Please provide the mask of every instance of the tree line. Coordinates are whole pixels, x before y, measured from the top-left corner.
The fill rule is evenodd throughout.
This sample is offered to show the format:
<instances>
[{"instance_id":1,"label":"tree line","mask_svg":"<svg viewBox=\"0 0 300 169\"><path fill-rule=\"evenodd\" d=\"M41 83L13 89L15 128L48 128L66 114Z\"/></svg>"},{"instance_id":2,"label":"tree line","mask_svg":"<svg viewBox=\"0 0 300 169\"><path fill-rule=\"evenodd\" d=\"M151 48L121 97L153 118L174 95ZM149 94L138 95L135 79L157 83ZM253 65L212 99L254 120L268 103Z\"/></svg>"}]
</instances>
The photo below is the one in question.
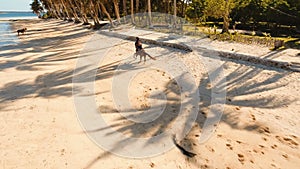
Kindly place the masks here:
<instances>
[{"instance_id":1,"label":"tree line","mask_svg":"<svg viewBox=\"0 0 300 169\"><path fill-rule=\"evenodd\" d=\"M251 25L253 29L257 29L257 25L265 25L266 27L276 29L282 25L289 26L287 27L300 30L300 0L121 0L40 0L35 0L30 4L33 12L40 16L57 18L77 22L75 23L83 22L83 24L89 24L89 19L92 19L95 27L100 26L100 21L106 19L110 21L113 26L115 20L117 24L120 23L123 16L131 16L130 22L135 23L135 13L147 13L148 19L148 24L151 25L151 12L157 12L169 14L183 18L195 23L203 23L211 21L222 23L222 33L229 32L229 28L234 27L238 24L242 27Z\"/></svg>"}]
</instances>

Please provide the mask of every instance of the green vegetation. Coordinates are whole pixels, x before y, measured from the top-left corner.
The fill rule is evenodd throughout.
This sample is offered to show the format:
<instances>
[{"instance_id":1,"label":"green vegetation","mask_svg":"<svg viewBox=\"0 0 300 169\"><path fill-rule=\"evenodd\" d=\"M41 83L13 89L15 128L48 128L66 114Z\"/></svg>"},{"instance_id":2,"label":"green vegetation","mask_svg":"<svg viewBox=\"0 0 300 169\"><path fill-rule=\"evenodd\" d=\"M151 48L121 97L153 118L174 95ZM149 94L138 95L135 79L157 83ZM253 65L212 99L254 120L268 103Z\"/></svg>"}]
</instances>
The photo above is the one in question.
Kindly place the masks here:
<instances>
[{"instance_id":1,"label":"green vegetation","mask_svg":"<svg viewBox=\"0 0 300 169\"><path fill-rule=\"evenodd\" d=\"M136 25L144 24L151 28L157 24L153 16L153 12L158 12L168 14L172 17L165 18L165 25L169 27L171 22L175 28L179 26L182 31L184 24L179 18L183 18L188 21L194 23L197 27L197 29L207 34L214 39L239 41L248 43L259 41L263 44L268 44L275 39L271 37L283 37L286 42L291 44L291 41L296 42L292 45L297 46L298 39L292 38L300 38L300 0L208 0L121 0L33 0L31 6L34 13L39 14L44 14L43 18L47 18L51 17L71 21L78 23L88 24L92 20L95 28L99 28L103 25L99 24L101 20L108 20L113 27L122 22L121 19L124 16L130 15L125 22L130 22ZM136 17L136 13L145 13L144 17ZM210 29L208 33L203 27L207 30ZM159 24L163 24L162 20ZM222 31L215 31L219 29Z\"/></svg>"},{"instance_id":2,"label":"green vegetation","mask_svg":"<svg viewBox=\"0 0 300 169\"><path fill-rule=\"evenodd\" d=\"M41 17L41 13L43 12L43 7L42 7L40 2L38 1L40 0L32 0L34 1L30 4L32 12L36 14L40 17Z\"/></svg>"}]
</instances>

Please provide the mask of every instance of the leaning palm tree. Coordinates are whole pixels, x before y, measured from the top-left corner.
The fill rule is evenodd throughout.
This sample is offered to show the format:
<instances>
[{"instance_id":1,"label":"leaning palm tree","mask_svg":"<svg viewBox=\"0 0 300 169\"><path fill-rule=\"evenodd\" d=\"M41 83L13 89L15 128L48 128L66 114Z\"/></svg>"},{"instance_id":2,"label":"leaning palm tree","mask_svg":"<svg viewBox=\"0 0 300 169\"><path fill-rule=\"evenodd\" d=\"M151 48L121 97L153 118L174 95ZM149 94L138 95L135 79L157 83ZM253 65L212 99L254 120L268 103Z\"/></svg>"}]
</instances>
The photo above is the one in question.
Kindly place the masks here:
<instances>
[{"instance_id":1,"label":"leaning palm tree","mask_svg":"<svg viewBox=\"0 0 300 169\"><path fill-rule=\"evenodd\" d=\"M114 7L116 16L117 18L118 23L120 24L121 23L120 20L119 5L119 4L118 0L113 0Z\"/></svg>"},{"instance_id":2,"label":"leaning palm tree","mask_svg":"<svg viewBox=\"0 0 300 169\"><path fill-rule=\"evenodd\" d=\"M111 24L112 27L114 27L114 25L112 21L112 19L104 4L104 3L108 3L107 2L106 0L103 0L99 2L100 7L102 12L106 15L108 19Z\"/></svg>"},{"instance_id":3,"label":"leaning palm tree","mask_svg":"<svg viewBox=\"0 0 300 169\"><path fill-rule=\"evenodd\" d=\"M96 28L100 27L100 20L98 16L99 12L98 13L99 7L99 2L96 0L89 0L88 8L90 12L90 14L94 22L94 28Z\"/></svg>"},{"instance_id":4,"label":"leaning palm tree","mask_svg":"<svg viewBox=\"0 0 300 169\"><path fill-rule=\"evenodd\" d=\"M56 9L54 5L53 0L41 0L39 1L43 4L44 8L48 11L47 13L51 16L49 17L54 17L58 19L58 18L62 19L61 15L60 14Z\"/></svg>"},{"instance_id":5,"label":"leaning palm tree","mask_svg":"<svg viewBox=\"0 0 300 169\"><path fill-rule=\"evenodd\" d=\"M76 7L80 10L79 13L80 11L81 18L83 22L83 25L89 25L88 16L87 18L88 14L88 0L75 0Z\"/></svg>"},{"instance_id":6,"label":"leaning palm tree","mask_svg":"<svg viewBox=\"0 0 300 169\"><path fill-rule=\"evenodd\" d=\"M73 20L69 12L69 10L66 5L67 2L64 0L60 0L60 4L62 5L64 13L66 14L67 18L65 18L69 21L73 21Z\"/></svg>"},{"instance_id":7,"label":"leaning palm tree","mask_svg":"<svg viewBox=\"0 0 300 169\"><path fill-rule=\"evenodd\" d=\"M73 1L69 0L66 0L66 4L70 10L70 12L72 15L73 17L74 15L74 22L76 23L80 23L81 21L79 19L76 8L75 4L77 3L73 2L77 0L71 0Z\"/></svg>"}]
</instances>

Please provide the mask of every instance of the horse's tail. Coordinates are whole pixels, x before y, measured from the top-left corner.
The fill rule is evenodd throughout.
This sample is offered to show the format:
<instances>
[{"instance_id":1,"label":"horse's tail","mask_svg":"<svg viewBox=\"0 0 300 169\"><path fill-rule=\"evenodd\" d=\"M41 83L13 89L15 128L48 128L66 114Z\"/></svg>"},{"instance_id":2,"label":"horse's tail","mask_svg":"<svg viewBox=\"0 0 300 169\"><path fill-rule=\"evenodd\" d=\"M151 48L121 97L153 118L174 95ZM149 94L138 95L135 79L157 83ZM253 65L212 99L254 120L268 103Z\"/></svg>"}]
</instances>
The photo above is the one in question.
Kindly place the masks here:
<instances>
[{"instance_id":1,"label":"horse's tail","mask_svg":"<svg viewBox=\"0 0 300 169\"><path fill-rule=\"evenodd\" d=\"M147 54L152 60L156 60L157 59L153 57L148 54Z\"/></svg>"}]
</instances>

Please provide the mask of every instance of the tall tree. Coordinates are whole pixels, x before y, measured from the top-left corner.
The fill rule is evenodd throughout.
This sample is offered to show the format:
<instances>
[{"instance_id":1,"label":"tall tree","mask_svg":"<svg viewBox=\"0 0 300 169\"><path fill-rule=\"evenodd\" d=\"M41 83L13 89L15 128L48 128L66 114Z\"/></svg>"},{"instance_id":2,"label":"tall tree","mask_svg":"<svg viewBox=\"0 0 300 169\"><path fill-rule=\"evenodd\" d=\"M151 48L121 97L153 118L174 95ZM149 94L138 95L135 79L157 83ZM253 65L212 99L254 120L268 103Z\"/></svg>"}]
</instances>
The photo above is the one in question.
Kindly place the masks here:
<instances>
[{"instance_id":1,"label":"tall tree","mask_svg":"<svg viewBox=\"0 0 300 169\"><path fill-rule=\"evenodd\" d=\"M136 2L136 13L139 13L139 2L140 4L139 0L134 1Z\"/></svg>"},{"instance_id":2,"label":"tall tree","mask_svg":"<svg viewBox=\"0 0 300 169\"><path fill-rule=\"evenodd\" d=\"M134 11L134 1L132 0L130 0L130 4L131 14L131 20L132 24L135 24L135 20Z\"/></svg>"},{"instance_id":3,"label":"tall tree","mask_svg":"<svg viewBox=\"0 0 300 169\"><path fill-rule=\"evenodd\" d=\"M76 23L80 23L81 22L79 18L77 13L77 9L75 5L77 4L73 1L77 1L76 0L72 0L71 2L71 0L67 0L66 3L66 4L70 10L70 12L74 18L74 22Z\"/></svg>"},{"instance_id":4,"label":"tall tree","mask_svg":"<svg viewBox=\"0 0 300 169\"><path fill-rule=\"evenodd\" d=\"M177 4L176 0L174 0L174 4L173 2L174 8L173 6L174 10L174 26L176 29L177 21L176 23L177 17L177 5L175 4Z\"/></svg>"},{"instance_id":5,"label":"tall tree","mask_svg":"<svg viewBox=\"0 0 300 169\"><path fill-rule=\"evenodd\" d=\"M205 16L208 17L208 16L218 18L223 18L223 24L222 33L227 33L229 32L229 28L230 22L229 24L230 18L230 13L235 6L234 0L208 0L207 2L206 0L206 5L204 11Z\"/></svg>"},{"instance_id":6,"label":"tall tree","mask_svg":"<svg viewBox=\"0 0 300 169\"><path fill-rule=\"evenodd\" d=\"M41 13L43 12L43 8L39 0L32 0L34 1L30 4L31 8L31 9L33 12L34 13L40 17L41 17Z\"/></svg>"},{"instance_id":7,"label":"tall tree","mask_svg":"<svg viewBox=\"0 0 300 169\"><path fill-rule=\"evenodd\" d=\"M111 24L111 26L115 26L114 25L112 21L112 19L104 4L104 3L108 1L101 2L103 1L101 1L99 2L101 10L106 16L107 16L109 21Z\"/></svg>"},{"instance_id":8,"label":"tall tree","mask_svg":"<svg viewBox=\"0 0 300 169\"><path fill-rule=\"evenodd\" d=\"M147 0L148 14L148 19L149 27L152 27L152 22L151 9L151 0Z\"/></svg>"},{"instance_id":9,"label":"tall tree","mask_svg":"<svg viewBox=\"0 0 300 169\"><path fill-rule=\"evenodd\" d=\"M188 18L193 20L196 23L202 20L204 16L204 13L203 13L205 5L205 0L192 0L192 1L186 9L186 14Z\"/></svg>"},{"instance_id":10,"label":"tall tree","mask_svg":"<svg viewBox=\"0 0 300 169\"><path fill-rule=\"evenodd\" d=\"M113 0L114 8L118 23L120 24L121 23L120 20L120 15L119 8L119 4L118 0Z\"/></svg>"}]
</instances>

